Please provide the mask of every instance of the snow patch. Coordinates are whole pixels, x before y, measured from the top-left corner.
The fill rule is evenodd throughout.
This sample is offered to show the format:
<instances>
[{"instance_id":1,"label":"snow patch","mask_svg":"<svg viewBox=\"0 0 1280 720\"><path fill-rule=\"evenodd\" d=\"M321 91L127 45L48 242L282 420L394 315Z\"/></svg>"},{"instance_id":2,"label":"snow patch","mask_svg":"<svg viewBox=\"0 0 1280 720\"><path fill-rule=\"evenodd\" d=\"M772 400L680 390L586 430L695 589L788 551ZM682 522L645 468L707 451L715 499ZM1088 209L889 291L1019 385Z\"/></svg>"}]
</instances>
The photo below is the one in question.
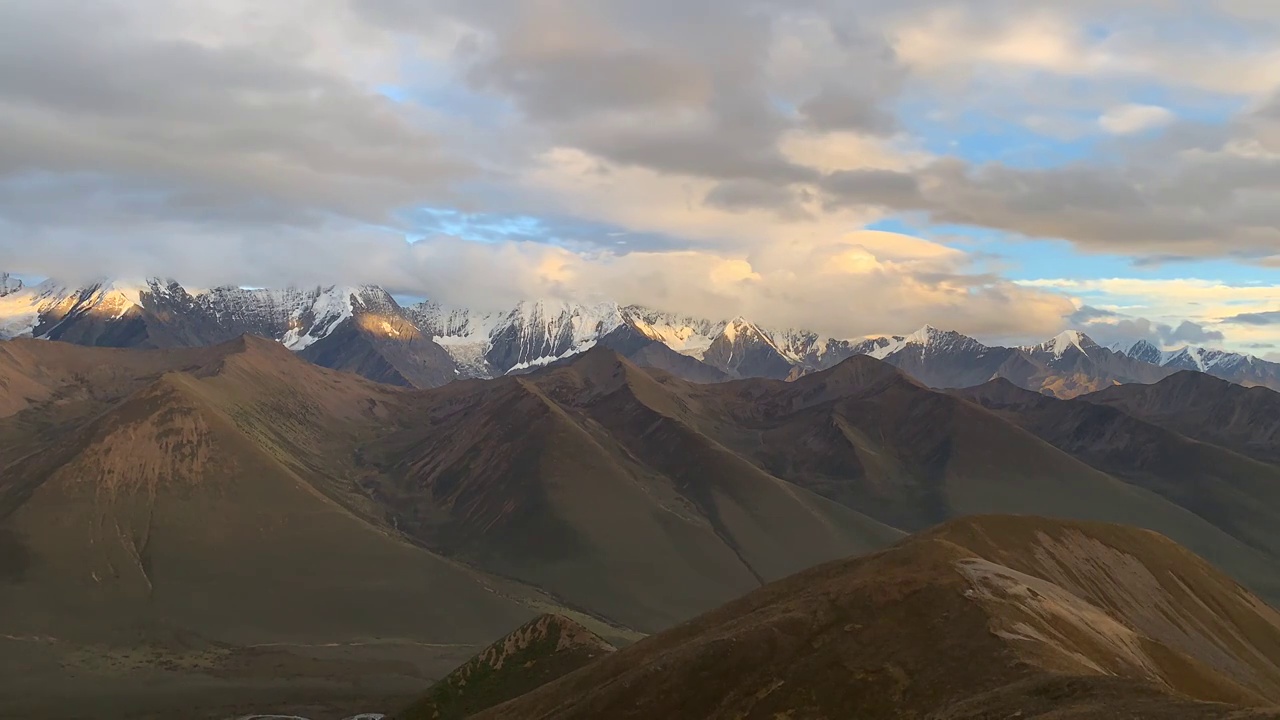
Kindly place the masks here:
<instances>
[{"instance_id":1,"label":"snow patch","mask_svg":"<svg viewBox=\"0 0 1280 720\"><path fill-rule=\"evenodd\" d=\"M581 344L572 348L557 356L546 356L523 362L514 365L505 373L507 374L538 367L542 367L587 351L596 345L596 340L588 340Z\"/></svg>"}]
</instances>

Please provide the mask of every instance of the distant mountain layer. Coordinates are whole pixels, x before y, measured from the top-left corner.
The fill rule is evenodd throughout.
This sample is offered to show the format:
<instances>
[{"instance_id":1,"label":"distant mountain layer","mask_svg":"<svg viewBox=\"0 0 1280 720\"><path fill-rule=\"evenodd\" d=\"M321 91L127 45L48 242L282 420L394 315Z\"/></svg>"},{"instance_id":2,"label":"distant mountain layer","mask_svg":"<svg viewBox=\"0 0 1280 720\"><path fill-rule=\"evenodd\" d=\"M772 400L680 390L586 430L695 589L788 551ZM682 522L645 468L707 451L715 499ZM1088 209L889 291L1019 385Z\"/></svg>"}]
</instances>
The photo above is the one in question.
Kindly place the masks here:
<instances>
[{"instance_id":1,"label":"distant mountain layer","mask_svg":"<svg viewBox=\"0 0 1280 720\"><path fill-rule=\"evenodd\" d=\"M886 552L821 566L766 586L690 622L594 660L578 670L474 716L477 720L577 719L858 717L871 720L926 717L960 719L1043 717L1099 720L1124 717L1157 720L1280 718L1280 614L1191 553L1156 533L1120 526L1025 517L982 516L956 521L909 538Z\"/></svg>"},{"instance_id":2,"label":"distant mountain layer","mask_svg":"<svg viewBox=\"0 0 1280 720\"><path fill-rule=\"evenodd\" d=\"M376 381L421 388L434 387L459 378L489 378L528 372L599 346L610 348L642 366L661 369L699 383L751 377L790 379L826 369L853 355L869 355L900 368L933 388L972 387L1000 377L1024 388L1060 397L1072 397L1118 384L1154 382L1182 369L1204 372L1241 385L1280 389L1280 365L1250 356L1200 348L1164 352L1145 342L1105 348L1073 330L1038 345L1016 348L988 346L959 333L927 327L909 335L868 339L829 339L803 329L768 330L744 318L715 321L614 303L582 304L553 301L525 302L508 311L483 313L429 302L403 307L382 288L366 286L271 290L231 288L193 291L169 281L152 280L142 283L100 282L73 288L52 281L28 288L6 275L0 277L0 337L35 337L95 346L157 348L213 345L248 332L275 340L321 366L355 372Z\"/></svg>"}]
</instances>

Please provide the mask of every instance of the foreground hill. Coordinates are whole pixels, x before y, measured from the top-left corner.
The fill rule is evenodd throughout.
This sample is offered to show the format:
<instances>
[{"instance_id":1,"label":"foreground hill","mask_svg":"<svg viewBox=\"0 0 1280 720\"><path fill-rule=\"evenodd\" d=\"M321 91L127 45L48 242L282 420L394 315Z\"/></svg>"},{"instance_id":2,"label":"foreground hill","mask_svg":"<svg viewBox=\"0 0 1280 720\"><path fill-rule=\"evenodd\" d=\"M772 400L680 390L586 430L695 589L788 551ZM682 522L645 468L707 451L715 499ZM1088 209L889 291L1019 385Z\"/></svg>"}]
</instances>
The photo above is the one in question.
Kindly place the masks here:
<instances>
[{"instance_id":1,"label":"foreground hill","mask_svg":"<svg viewBox=\"0 0 1280 720\"><path fill-rule=\"evenodd\" d=\"M867 557L831 563L769 585L694 620L602 658L580 670L474 717L489 720L540 718L870 718L1209 718L1280 717L1280 676L1280 614L1197 557L1156 533L1111 525L1054 521L1042 518L988 516L957 521L906 540L891 549Z\"/></svg>"},{"instance_id":2,"label":"foreground hill","mask_svg":"<svg viewBox=\"0 0 1280 720\"><path fill-rule=\"evenodd\" d=\"M556 615L544 615L522 626L486 649L438 682L419 700L397 715L402 720L459 720L524 694L582 667L617 649L572 619Z\"/></svg>"}]
</instances>

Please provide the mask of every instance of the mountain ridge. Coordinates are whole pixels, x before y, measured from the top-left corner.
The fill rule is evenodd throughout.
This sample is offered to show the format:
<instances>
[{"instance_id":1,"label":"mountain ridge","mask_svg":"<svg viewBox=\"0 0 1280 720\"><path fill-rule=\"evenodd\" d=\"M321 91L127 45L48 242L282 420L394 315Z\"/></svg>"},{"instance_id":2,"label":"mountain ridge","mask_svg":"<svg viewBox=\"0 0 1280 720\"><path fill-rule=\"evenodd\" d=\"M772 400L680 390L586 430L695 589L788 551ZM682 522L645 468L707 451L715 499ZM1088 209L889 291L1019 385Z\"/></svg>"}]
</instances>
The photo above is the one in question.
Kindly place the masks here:
<instances>
[{"instance_id":1,"label":"mountain ridge","mask_svg":"<svg viewBox=\"0 0 1280 720\"><path fill-rule=\"evenodd\" d=\"M565 614L610 640L661 630L806 567L844 557L872 555L912 532L968 514L997 512L1133 523L1173 537L1267 599L1280 597L1274 465L1231 449L1280 447L1264 430L1274 394L1186 372L1149 386L1129 384L1068 402L997 380L980 398L936 390L887 362L862 354L792 380L749 378L702 384L635 363L604 343L525 373L414 390L317 366L275 340L243 334L214 347L116 350L23 338L0 345L0 540L0 606L24 623L15 636L55 636L71 642L127 642L132 627L166 624L219 642L260 644L334 638L403 637L425 643L485 643L538 613ZM462 627L440 627L451 608L427 597L443 581L461 602L492 601ZM1171 426L1175 421L1202 426L1218 412L1233 412L1220 437L1194 441ZM309 594L300 608L287 601L300 590Z\"/></svg>"},{"instance_id":2,"label":"mountain ridge","mask_svg":"<svg viewBox=\"0 0 1280 720\"><path fill-rule=\"evenodd\" d=\"M661 368L700 382L717 382L738 377L794 378L830 367L851 355L869 355L902 368L933 388L975 387L995 377L1007 377L1024 388L1070 398L1124 383L1151 383L1185 368L1208 373L1236 383L1280 390L1280 365L1247 355L1194 347L1163 351L1144 341L1103 347L1078 331L1069 330L1046 342L1019 347L988 346L968 336L927 326L911 334L858 339L837 339L802 329L765 329L745 317L716 321L610 302L586 304L554 300L526 301L505 312L478 312L427 301L402 307L388 292L375 286L328 286L271 290L228 287L189 291L174 281L153 279L143 282L100 281L75 288L51 280L29 288L9 279L0 300L0 338L30 336L89 345L128 347L208 346L247 332L274 339L321 366L352 371L378 381L413 387L433 387L463 377L489 378L527 372L603 344L644 365Z\"/></svg>"}]
</instances>

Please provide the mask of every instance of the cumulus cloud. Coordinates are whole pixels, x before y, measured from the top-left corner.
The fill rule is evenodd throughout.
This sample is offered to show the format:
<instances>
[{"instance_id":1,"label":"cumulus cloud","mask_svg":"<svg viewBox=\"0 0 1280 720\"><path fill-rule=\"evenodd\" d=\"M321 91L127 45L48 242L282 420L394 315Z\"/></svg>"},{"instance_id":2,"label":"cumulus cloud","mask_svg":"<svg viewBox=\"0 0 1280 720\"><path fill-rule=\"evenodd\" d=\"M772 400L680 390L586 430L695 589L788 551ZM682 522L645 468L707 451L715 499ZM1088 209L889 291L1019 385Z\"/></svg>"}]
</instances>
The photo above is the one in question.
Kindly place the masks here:
<instances>
[{"instance_id":1,"label":"cumulus cloud","mask_svg":"<svg viewBox=\"0 0 1280 720\"><path fill-rule=\"evenodd\" d=\"M542 246L503 249L501 256L522 266L505 268L471 243L442 239L413 250L430 255L420 266L439 268L431 284L443 295L477 303L514 300L522 296L573 296L634 302L715 318L726 318L742 314L774 327L801 325L839 338L902 332L932 321L989 338L1015 336L1054 326L1070 308L1070 301L1060 296L1027 290L984 274L967 272L954 264L957 259L927 247L909 248L890 233L855 233L818 248L799 243L774 247L744 256L692 251L587 257ZM537 278L533 285L510 288L503 270L513 278ZM483 286L473 287L467 268L488 276Z\"/></svg>"},{"instance_id":2,"label":"cumulus cloud","mask_svg":"<svg viewBox=\"0 0 1280 720\"><path fill-rule=\"evenodd\" d=\"M1140 317L1129 317L1118 313L1094 314L1086 310L1082 313L1078 312L1072 318L1080 318L1076 326L1102 345L1119 345L1126 348L1137 341L1144 340L1160 348L1178 348L1183 346L1219 343L1226 338L1221 331L1207 329L1195 322L1184 320L1175 326Z\"/></svg>"}]
</instances>

